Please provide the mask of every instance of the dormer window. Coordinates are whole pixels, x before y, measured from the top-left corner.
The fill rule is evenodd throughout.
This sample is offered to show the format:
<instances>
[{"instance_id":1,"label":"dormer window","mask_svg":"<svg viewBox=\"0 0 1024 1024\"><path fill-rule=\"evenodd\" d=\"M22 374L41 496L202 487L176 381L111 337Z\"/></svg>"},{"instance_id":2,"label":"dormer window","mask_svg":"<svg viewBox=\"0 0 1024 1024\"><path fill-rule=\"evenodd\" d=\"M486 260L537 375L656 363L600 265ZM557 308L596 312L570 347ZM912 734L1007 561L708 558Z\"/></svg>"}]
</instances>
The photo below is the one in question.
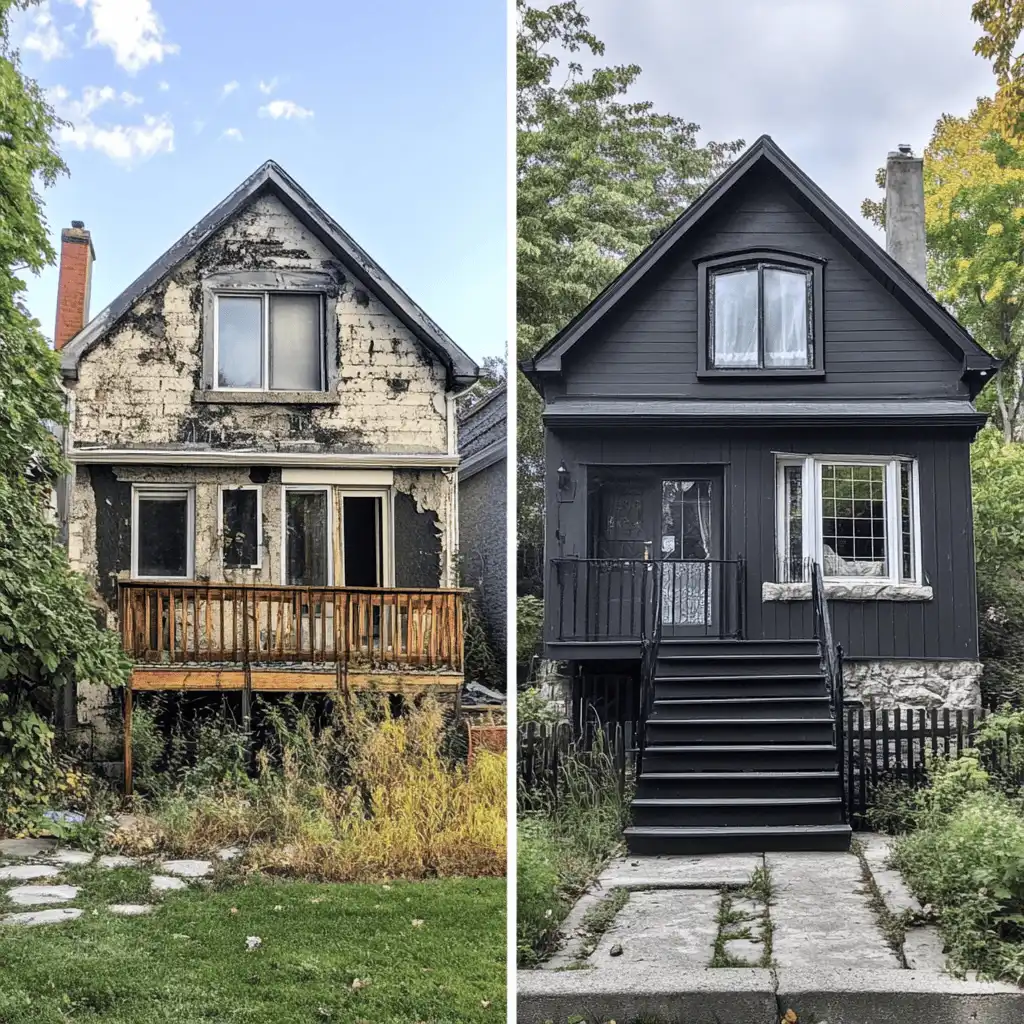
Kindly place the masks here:
<instances>
[{"instance_id":1,"label":"dormer window","mask_svg":"<svg viewBox=\"0 0 1024 1024\"><path fill-rule=\"evenodd\" d=\"M748 376L752 374L820 376L823 368L821 353L822 323L822 267L819 261L772 252L755 252L698 262L698 285L700 336L699 373L711 376Z\"/></svg>"}]
</instances>

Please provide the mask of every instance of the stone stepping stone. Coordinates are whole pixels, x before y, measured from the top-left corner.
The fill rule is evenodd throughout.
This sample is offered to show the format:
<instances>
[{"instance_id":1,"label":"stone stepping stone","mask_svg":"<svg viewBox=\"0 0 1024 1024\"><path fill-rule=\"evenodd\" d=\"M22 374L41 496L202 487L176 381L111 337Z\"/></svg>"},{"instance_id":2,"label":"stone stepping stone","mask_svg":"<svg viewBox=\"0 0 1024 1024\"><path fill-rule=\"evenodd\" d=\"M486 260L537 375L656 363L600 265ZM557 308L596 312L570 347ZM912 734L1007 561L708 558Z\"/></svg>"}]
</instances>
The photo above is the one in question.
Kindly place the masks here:
<instances>
[{"instance_id":1,"label":"stone stepping stone","mask_svg":"<svg viewBox=\"0 0 1024 1024\"><path fill-rule=\"evenodd\" d=\"M135 867L138 863L137 859L131 857L118 855L106 855L99 857L97 862L100 867L106 869L115 869L120 868Z\"/></svg>"},{"instance_id":2,"label":"stone stepping stone","mask_svg":"<svg viewBox=\"0 0 1024 1024\"><path fill-rule=\"evenodd\" d=\"M52 877L59 875L61 870L51 865L37 864L24 864L4 868L0 868L0 881L14 880L21 881L27 881L39 878Z\"/></svg>"},{"instance_id":3,"label":"stone stepping stone","mask_svg":"<svg viewBox=\"0 0 1024 1024\"><path fill-rule=\"evenodd\" d=\"M218 859L223 862L228 862L236 860L242 857L243 850L237 847L229 847L219 850L217 854Z\"/></svg>"},{"instance_id":4,"label":"stone stepping stone","mask_svg":"<svg viewBox=\"0 0 1024 1024\"><path fill-rule=\"evenodd\" d=\"M82 866L91 864L95 856L92 852L69 849L58 850L53 853L52 859L62 864L70 866Z\"/></svg>"},{"instance_id":5,"label":"stone stepping stone","mask_svg":"<svg viewBox=\"0 0 1024 1024\"><path fill-rule=\"evenodd\" d=\"M8 840L0 840L0 857L21 858L28 859L47 856L56 846L56 839L10 839Z\"/></svg>"},{"instance_id":6,"label":"stone stepping stone","mask_svg":"<svg viewBox=\"0 0 1024 1024\"><path fill-rule=\"evenodd\" d=\"M185 878L205 878L213 872L213 864L207 860L174 860L164 862L160 864L161 869L169 874Z\"/></svg>"},{"instance_id":7,"label":"stone stepping stone","mask_svg":"<svg viewBox=\"0 0 1024 1024\"><path fill-rule=\"evenodd\" d=\"M74 920L80 917L84 911L76 908L58 908L38 911L10 914L0 918L0 924L23 926L29 926L62 923Z\"/></svg>"},{"instance_id":8,"label":"stone stepping stone","mask_svg":"<svg viewBox=\"0 0 1024 1024\"><path fill-rule=\"evenodd\" d=\"M7 895L10 901L19 906L29 906L68 902L76 898L79 891L77 887L69 885L26 885L9 889Z\"/></svg>"},{"instance_id":9,"label":"stone stepping stone","mask_svg":"<svg viewBox=\"0 0 1024 1024\"><path fill-rule=\"evenodd\" d=\"M151 913L154 908L152 905L144 904L114 904L107 907L108 911L117 916L132 917L145 915Z\"/></svg>"},{"instance_id":10,"label":"stone stepping stone","mask_svg":"<svg viewBox=\"0 0 1024 1024\"><path fill-rule=\"evenodd\" d=\"M188 883L179 878L169 876L157 875L151 876L151 889L158 892L178 890L187 888Z\"/></svg>"}]
</instances>

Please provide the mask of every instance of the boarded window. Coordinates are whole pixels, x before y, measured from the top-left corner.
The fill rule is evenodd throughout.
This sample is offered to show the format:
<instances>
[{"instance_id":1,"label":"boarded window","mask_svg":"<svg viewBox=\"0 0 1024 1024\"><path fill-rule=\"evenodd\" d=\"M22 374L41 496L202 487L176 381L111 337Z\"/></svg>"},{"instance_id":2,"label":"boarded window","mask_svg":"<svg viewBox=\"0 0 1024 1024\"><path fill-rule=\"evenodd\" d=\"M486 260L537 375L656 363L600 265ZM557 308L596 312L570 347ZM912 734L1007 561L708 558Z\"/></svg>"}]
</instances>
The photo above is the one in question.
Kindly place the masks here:
<instances>
[{"instance_id":1,"label":"boarded window","mask_svg":"<svg viewBox=\"0 0 1024 1024\"><path fill-rule=\"evenodd\" d=\"M173 578L188 578L190 574L190 551L191 539L189 505L189 491L182 489L138 491L137 496L135 534L137 575L144 577Z\"/></svg>"},{"instance_id":2,"label":"boarded window","mask_svg":"<svg viewBox=\"0 0 1024 1024\"><path fill-rule=\"evenodd\" d=\"M241 488L222 491L223 564L225 568L250 568L259 566L259 542L260 532L259 513L259 493L256 488Z\"/></svg>"}]
</instances>

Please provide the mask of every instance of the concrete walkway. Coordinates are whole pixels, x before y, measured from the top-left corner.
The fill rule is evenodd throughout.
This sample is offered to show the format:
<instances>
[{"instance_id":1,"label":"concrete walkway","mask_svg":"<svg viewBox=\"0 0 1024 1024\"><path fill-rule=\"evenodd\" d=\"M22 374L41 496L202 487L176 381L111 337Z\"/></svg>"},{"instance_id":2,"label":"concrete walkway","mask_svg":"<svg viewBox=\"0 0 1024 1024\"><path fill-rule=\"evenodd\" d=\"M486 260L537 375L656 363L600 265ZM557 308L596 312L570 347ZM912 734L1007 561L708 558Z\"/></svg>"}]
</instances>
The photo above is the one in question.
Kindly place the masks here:
<instances>
[{"instance_id":1,"label":"concrete walkway","mask_svg":"<svg viewBox=\"0 0 1024 1024\"><path fill-rule=\"evenodd\" d=\"M779 853L685 857L632 857L611 863L565 921L566 945L539 969L518 972L518 1020L523 1024L562 1024L574 1015L624 1024L638 1018L692 1024L776 1024L791 1009L803 1020L841 1024L959 1024L966 1021L1007 1024L1024 1020L1024 992L1012 985L958 981L946 973L941 939L888 860L889 846L885 838L865 835L852 853Z\"/></svg>"}]
</instances>

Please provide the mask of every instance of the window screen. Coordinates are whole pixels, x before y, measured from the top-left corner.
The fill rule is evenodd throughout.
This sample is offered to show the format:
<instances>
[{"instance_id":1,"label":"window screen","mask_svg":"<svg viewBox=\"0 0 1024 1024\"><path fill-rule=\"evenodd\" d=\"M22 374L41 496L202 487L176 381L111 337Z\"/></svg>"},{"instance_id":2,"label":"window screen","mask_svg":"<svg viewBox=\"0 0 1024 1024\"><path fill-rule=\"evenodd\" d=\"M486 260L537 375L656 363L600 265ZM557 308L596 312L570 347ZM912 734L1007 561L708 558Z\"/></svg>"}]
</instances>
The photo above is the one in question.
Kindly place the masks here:
<instances>
[{"instance_id":1,"label":"window screen","mask_svg":"<svg viewBox=\"0 0 1024 1024\"><path fill-rule=\"evenodd\" d=\"M259 562L259 523L258 492L253 488L222 491L223 564L225 568L248 568L257 566Z\"/></svg>"},{"instance_id":2,"label":"window screen","mask_svg":"<svg viewBox=\"0 0 1024 1024\"><path fill-rule=\"evenodd\" d=\"M145 491L137 495L137 570L139 576L169 578L187 578L189 566L189 532L188 491Z\"/></svg>"}]
</instances>

